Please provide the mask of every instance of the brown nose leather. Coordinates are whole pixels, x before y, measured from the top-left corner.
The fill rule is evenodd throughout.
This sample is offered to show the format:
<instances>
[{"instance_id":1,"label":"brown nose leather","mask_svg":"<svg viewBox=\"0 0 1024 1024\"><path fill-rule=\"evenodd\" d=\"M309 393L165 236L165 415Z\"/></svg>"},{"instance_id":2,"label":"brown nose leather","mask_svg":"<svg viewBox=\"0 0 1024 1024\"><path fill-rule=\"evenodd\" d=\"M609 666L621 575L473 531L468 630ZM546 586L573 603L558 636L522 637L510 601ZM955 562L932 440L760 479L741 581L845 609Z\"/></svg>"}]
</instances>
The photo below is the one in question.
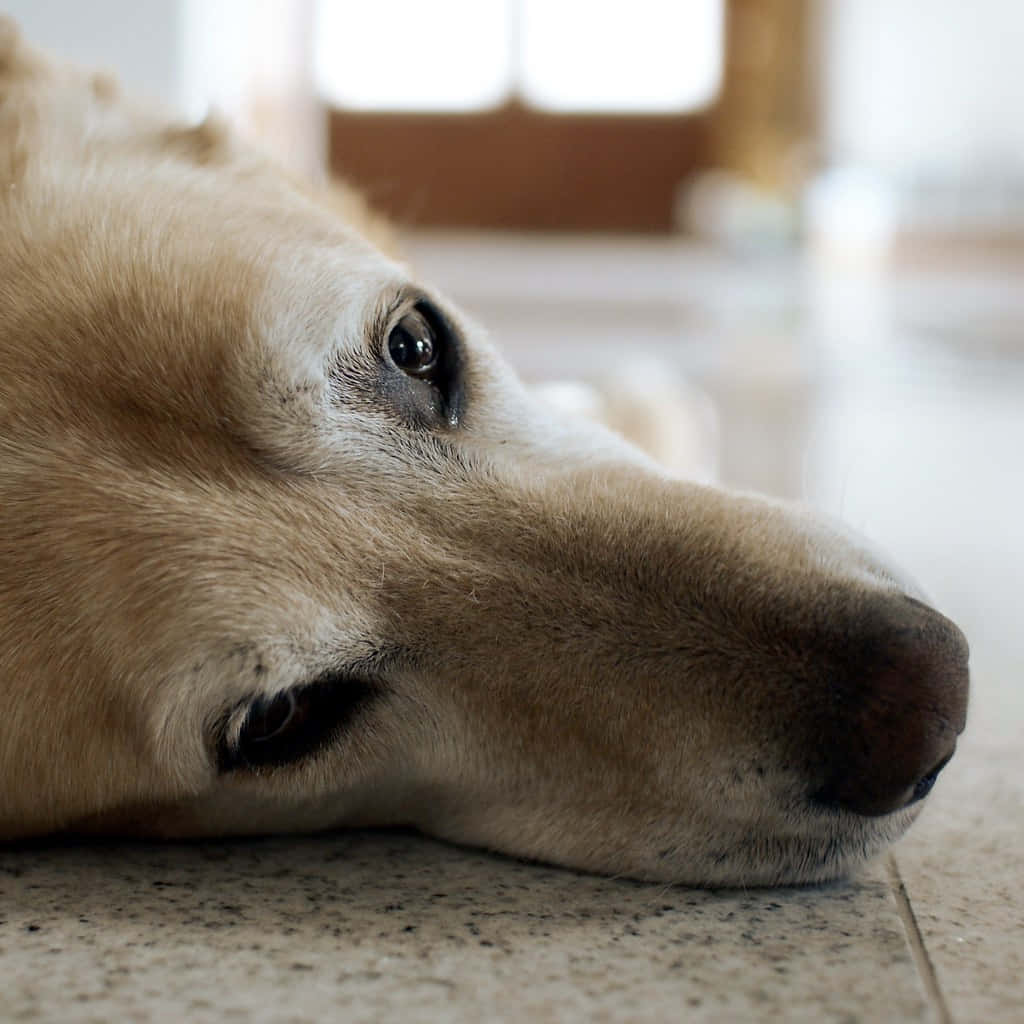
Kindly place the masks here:
<instances>
[{"instance_id":1,"label":"brown nose leather","mask_svg":"<svg viewBox=\"0 0 1024 1024\"><path fill-rule=\"evenodd\" d=\"M835 700L833 720L821 738L828 780L814 798L862 815L882 815L904 807L925 796L952 754L965 725L969 682L967 641L955 624L920 602L903 596L880 597L858 627L845 636L836 678L830 680Z\"/></svg>"}]
</instances>

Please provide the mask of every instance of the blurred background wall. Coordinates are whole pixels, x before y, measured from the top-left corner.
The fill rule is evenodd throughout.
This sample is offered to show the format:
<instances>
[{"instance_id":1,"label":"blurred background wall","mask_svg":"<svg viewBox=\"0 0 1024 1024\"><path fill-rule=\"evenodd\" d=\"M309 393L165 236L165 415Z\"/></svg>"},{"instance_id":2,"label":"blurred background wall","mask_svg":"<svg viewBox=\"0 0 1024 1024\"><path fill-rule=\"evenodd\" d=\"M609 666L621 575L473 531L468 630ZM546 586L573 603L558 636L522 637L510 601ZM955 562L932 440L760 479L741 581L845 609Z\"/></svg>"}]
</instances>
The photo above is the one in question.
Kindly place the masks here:
<instances>
[{"instance_id":1,"label":"blurred background wall","mask_svg":"<svg viewBox=\"0 0 1024 1024\"><path fill-rule=\"evenodd\" d=\"M1024 5L1006 0L927 0L828 0L823 9L823 53L820 65L824 96L822 125L831 159L862 161L896 174L922 175L1011 168L1020 175L1024 150L1024 124L1020 117L1021 88L1020 49L1024 36Z\"/></svg>"},{"instance_id":2,"label":"blurred background wall","mask_svg":"<svg viewBox=\"0 0 1024 1024\"><path fill-rule=\"evenodd\" d=\"M377 0L208 0L11 0L5 5L41 43L81 62L112 67L129 85L195 117L215 104L284 159L313 174L329 166L359 184L391 216L415 226L587 231L694 232L734 245L776 245L809 235L828 244L924 246L952 234L981 246L1015 245L1024 231L1024 127L1017 61L1024 35L1024 6L1011 0L653 0L593 5L577 0Z\"/></svg>"}]
</instances>

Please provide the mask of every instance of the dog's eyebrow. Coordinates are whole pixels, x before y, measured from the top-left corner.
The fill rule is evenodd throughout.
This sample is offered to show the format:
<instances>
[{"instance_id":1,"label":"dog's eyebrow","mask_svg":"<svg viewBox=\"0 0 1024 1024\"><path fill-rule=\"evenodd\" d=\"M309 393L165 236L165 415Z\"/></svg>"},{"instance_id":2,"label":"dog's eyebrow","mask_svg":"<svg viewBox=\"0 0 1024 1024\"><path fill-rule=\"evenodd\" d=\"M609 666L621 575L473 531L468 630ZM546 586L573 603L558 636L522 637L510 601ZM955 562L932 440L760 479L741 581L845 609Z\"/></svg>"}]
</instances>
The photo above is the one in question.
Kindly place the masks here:
<instances>
[{"instance_id":1,"label":"dog's eyebrow","mask_svg":"<svg viewBox=\"0 0 1024 1024\"><path fill-rule=\"evenodd\" d=\"M405 283L388 289L381 293L368 320L368 330L370 338L376 343L382 342L400 310L406 306L411 306L425 298L423 291L413 285Z\"/></svg>"}]
</instances>

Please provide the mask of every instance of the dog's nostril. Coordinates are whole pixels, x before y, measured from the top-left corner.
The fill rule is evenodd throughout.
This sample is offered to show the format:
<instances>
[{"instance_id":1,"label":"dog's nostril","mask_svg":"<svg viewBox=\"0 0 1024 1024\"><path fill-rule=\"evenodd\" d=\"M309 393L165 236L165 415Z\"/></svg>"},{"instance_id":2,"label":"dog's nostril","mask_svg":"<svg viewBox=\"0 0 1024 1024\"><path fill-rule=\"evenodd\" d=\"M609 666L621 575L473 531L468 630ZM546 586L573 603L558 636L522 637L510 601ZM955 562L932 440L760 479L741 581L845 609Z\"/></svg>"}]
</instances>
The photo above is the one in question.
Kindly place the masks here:
<instances>
[{"instance_id":1,"label":"dog's nostril","mask_svg":"<svg viewBox=\"0 0 1024 1024\"><path fill-rule=\"evenodd\" d=\"M838 807L863 816L880 816L894 812L924 799L932 789L941 771L951 760L955 747L955 740L935 766L917 778L907 774L901 761L897 758L894 771L886 767L877 768L873 765L866 768L850 765L830 783L814 794L812 799L816 802Z\"/></svg>"},{"instance_id":2,"label":"dog's nostril","mask_svg":"<svg viewBox=\"0 0 1024 1024\"><path fill-rule=\"evenodd\" d=\"M952 758L952 752L946 756L930 771L915 783L910 802L910 804L926 797L933 787L937 779L939 774Z\"/></svg>"},{"instance_id":3,"label":"dog's nostril","mask_svg":"<svg viewBox=\"0 0 1024 1024\"><path fill-rule=\"evenodd\" d=\"M815 793L814 799L861 815L874 816L890 813L924 798L955 751L957 738L965 723L969 679L966 644L960 631L945 618L923 605L886 598L874 608L872 618L855 633L856 654L843 659L847 670L832 680L839 701L831 725L819 739L826 784Z\"/></svg>"},{"instance_id":4,"label":"dog's nostril","mask_svg":"<svg viewBox=\"0 0 1024 1024\"><path fill-rule=\"evenodd\" d=\"M844 778L814 794L812 799L816 802L838 807L865 816L878 816L890 813L912 805L925 798L931 791L940 773L953 757L953 751L945 756L929 771L912 784L906 785L895 784L882 788L872 784L864 785L862 778Z\"/></svg>"}]
</instances>

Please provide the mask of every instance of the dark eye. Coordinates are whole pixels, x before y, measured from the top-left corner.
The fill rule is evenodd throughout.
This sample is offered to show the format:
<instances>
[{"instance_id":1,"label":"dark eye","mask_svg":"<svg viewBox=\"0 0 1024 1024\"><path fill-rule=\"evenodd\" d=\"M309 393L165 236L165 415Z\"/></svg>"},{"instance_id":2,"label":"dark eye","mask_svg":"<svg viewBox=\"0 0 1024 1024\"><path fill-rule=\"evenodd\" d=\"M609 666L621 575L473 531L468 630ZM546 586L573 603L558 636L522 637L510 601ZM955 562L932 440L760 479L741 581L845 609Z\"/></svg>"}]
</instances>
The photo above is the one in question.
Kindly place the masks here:
<instances>
[{"instance_id":1,"label":"dark eye","mask_svg":"<svg viewBox=\"0 0 1024 1024\"><path fill-rule=\"evenodd\" d=\"M217 753L218 766L222 772L248 767L253 768L283 765L310 755L333 741L378 691L366 681L332 671L312 683L269 697L256 697L246 708L238 709L245 714L236 735L221 736Z\"/></svg>"},{"instance_id":2,"label":"dark eye","mask_svg":"<svg viewBox=\"0 0 1024 1024\"><path fill-rule=\"evenodd\" d=\"M248 762L254 763L259 761L261 748L279 738L288 730L300 725L308 709L305 702L300 704L294 691L288 691L271 698L259 698L251 706L241 727L238 744L239 750Z\"/></svg>"},{"instance_id":3,"label":"dark eye","mask_svg":"<svg viewBox=\"0 0 1024 1024\"><path fill-rule=\"evenodd\" d=\"M390 333L388 339L388 353L395 366L405 373L415 377L428 378L432 375L438 366L440 354L440 345L434 329L423 314L416 309L404 315Z\"/></svg>"}]
</instances>

